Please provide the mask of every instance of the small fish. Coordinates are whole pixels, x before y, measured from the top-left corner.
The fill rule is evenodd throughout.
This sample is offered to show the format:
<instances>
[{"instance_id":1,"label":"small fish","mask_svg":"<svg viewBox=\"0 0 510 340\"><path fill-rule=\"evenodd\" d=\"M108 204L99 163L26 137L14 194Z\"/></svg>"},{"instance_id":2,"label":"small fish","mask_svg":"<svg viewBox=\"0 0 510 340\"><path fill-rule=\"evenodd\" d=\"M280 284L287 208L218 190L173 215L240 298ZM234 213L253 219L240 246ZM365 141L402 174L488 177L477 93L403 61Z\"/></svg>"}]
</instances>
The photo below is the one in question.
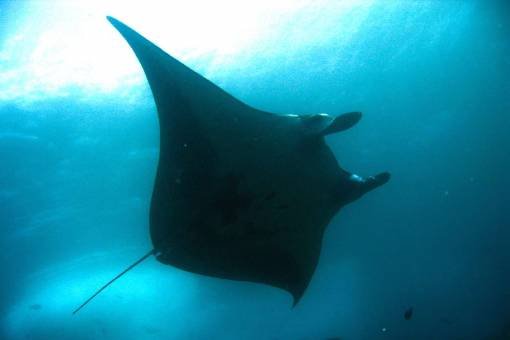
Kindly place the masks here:
<instances>
[{"instance_id":1,"label":"small fish","mask_svg":"<svg viewBox=\"0 0 510 340\"><path fill-rule=\"evenodd\" d=\"M413 314L413 307L408 308L405 312L404 315L405 320L410 320L412 318Z\"/></svg>"}]
</instances>

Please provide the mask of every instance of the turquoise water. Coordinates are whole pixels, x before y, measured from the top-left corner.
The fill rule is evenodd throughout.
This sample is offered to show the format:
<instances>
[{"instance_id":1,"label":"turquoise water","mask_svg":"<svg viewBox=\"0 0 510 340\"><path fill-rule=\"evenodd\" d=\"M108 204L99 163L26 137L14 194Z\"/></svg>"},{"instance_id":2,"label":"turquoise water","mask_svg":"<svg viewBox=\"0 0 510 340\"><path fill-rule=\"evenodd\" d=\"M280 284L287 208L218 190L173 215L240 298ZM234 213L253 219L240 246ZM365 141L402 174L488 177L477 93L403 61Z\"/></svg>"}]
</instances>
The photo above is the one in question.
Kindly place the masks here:
<instances>
[{"instance_id":1,"label":"turquoise water","mask_svg":"<svg viewBox=\"0 0 510 340\"><path fill-rule=\"evenodd\" d=\"M0 336L7 339L322 339L509 339L510 335L510 221L507 213L510 163L510 7L503 1L444 1L286 2L262 5L217 3L197 12L197 6L158 8L156 3L127 9L121 5L47 4L43 2L0 2L0 236L2 275L0 282ZM301 302L292 310L290 294L267 286L215 279L184 272L150 259L122 278L74 317L70 313L93 291L151 248L148 232L148 212L158 153L158 126L151 92L132 52L104 18L107 14L116 16L243 101L258 108L279 113L339 113L362 110L364 118L354 129L326 138L342 167L365 176L386 170L394 175L389 183L343 209L332 222L325 235L319 266ZM410 306L414 313L409 321L403 315Z\"/></svg>"}]
</instances>

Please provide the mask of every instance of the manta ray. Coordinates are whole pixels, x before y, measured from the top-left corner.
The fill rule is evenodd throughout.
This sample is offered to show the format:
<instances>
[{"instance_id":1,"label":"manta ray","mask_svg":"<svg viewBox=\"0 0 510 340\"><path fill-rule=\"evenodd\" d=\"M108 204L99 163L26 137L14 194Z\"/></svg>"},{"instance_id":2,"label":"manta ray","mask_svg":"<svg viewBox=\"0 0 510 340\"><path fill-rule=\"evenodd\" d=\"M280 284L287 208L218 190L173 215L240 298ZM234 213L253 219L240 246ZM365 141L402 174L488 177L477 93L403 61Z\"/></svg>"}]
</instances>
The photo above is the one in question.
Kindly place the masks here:
<instances>
[{"instance_id":1,"label":"manta ray","mask_svg":"<svg viewBox=\"0 0 510 340\"><path fill-rule=\"evenodd\" d=\"M277 114L260 110L245 104L177 60L135 31L115 18L107 17L133 50L141 65L150 86L157 109L160 133L160 148L158 165L151 200L149 222L153 249L106 284L72 313L77 312L105 288L129 270L150 256L154 256L159 262L195 273L219 278L260 283L283 289L291 294L295 306L304 293L317 266L324 232L331 219L342 207L387 182L391 175L387 172L364 178L342 169L325 141L325 136L349 129L361 119L361 112L349 112L335 117L328 114Z\"/></svg>"}]
</instances>

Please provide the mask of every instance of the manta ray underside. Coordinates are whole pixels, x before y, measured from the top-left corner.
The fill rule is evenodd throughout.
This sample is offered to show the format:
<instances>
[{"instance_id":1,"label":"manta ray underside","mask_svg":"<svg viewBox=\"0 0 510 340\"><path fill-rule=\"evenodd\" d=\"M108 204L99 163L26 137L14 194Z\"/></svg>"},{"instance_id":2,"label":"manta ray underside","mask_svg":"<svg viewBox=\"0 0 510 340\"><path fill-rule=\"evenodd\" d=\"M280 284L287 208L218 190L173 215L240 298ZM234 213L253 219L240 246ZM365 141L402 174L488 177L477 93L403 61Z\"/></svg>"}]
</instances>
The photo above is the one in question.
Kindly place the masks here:
<instances>
[{"instance_id":1,"label":"manta ray underside","mask_svg":"<svg viewBox=\"0 0 510 340\"><path fill-rule=\"evenodd\" d=\"M325 135L345 130L357 123L362 115L358 112L346 113L335 118L326 114L304 115L280 115L258 110L246 105L178 61L136 32L118 20L108 17L113 26L119 31L133 50L142 66L152 91L158 113L160 129L160 152L150 211L150 233L154 249L105 285L75 311L76 312L107 286L127 271L151 255L155 255L158 261L195 273L228 279L256 282L278 287L292 293L295 305L302 296L315 270L318 261L324 230L341 207L357 199L367 192L387 182L390 176L387 172L363 179L340 168L324 139Z\"/></svg>"}]
</instances>

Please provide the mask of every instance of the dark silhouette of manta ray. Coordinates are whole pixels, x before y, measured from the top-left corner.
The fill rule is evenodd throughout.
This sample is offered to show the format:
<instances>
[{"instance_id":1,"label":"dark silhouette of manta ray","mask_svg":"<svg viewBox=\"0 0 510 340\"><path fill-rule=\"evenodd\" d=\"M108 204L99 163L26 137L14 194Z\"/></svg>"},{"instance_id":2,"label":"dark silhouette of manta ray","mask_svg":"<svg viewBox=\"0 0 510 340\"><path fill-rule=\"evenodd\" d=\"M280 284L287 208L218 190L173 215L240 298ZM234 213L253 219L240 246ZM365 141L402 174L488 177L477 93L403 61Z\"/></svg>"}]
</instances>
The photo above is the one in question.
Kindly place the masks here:
<instances>
[{"instance_id":1,"label":"dark silhouette of manta ray","mask_svg":"<svg viewBox=\"0 0 510 340\"><path fill-rule=\"evenodd\" d=\"M138 58L151 88L158 112L160 131L160 152L150 211L150 235L154 248L104 286L72 313L75 313L116 279L151 255L155 255L158 261L195 273L227 279L256 282L278 287L291 293L295 304L300 300L315 270L318 261L324 231L331 219L341 207L359 198L367 192L387 182L391 176L387 172L363 179L342 169L324 140L326 135L345 130L356 124L362 116L359 112L346 113L335 118L326 114L304 115L280 115L258 110L243 103L184 65L117 19L107 18L126 40Z\"/></svg>"}]
</instances>

